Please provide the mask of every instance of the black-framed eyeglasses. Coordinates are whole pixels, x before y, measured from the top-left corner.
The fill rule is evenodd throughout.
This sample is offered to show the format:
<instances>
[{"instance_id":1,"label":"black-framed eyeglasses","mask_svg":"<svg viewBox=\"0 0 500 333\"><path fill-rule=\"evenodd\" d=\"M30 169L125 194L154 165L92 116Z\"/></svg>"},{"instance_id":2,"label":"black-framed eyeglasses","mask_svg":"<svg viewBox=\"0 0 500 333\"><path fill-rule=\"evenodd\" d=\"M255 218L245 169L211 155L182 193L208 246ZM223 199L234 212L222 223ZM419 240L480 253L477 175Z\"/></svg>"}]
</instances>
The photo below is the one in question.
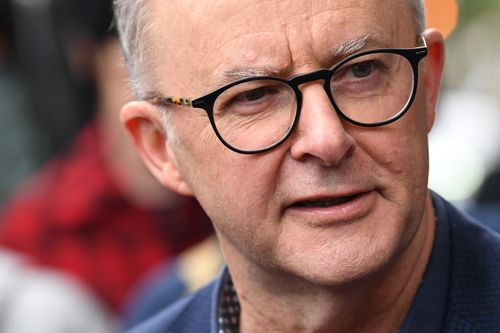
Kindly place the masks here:
<instances>
[{"instance_id":1,"label":"black-framed eyeglasses","mask_svg":"<svg viewBox=\"0 0 500 333\"><path fill-rule=\"evenodd\" d=\"M401 118L409 109L415 97L418 84L418 64L427 54L427 47L422 36L423 46L412 48L384 48L365 51L348 56L329 69L323 69L285 79L268 76L260 76L242 79L225 85L206 95L195 99L174 97L154 96L146 99L153 104L162 105L172 104L204 109L217 136L224 145L233 151L244 154L253 154L265 152L278 146L288 138L299 121L302 102L302 93L298 86L312 81L323 80L325 90L339 117L357 126L372 127L387 125Z\"/></svg>"}]
</instances>

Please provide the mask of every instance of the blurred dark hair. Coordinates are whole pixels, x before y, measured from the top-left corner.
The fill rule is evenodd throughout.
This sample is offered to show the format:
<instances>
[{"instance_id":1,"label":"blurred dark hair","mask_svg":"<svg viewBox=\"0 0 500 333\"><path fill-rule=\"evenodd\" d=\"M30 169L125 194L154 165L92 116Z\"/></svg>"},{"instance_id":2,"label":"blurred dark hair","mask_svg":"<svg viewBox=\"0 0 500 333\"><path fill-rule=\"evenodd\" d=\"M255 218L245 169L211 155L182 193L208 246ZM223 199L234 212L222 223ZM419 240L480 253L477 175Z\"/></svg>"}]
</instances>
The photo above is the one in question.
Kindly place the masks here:
<instances>
[{"instance_id":1,"label":"blurred dark hair","mask_svg":"<svg viewBox=\"0 0 500 333\"><path fill-rule=\"evenodd\" d=\"M36 1L0 0L1 1L11 1L15 41L20 67L24 75L30 103L29 112L33 120L47 136L49 155L62 151L70 145L71 139L79 130L95 113L96 94L94 80L89 56L92 51L93 44L100 44L110 37L116 35L112 26L112 0L40 0Z\"/></svg>"},{"instance_id":2,"label":"blurred dark hair","mask_svg":"<svg viewBox=\"0 0 500 333\"><path fill-rule=\"evenodd\" d=\"M116 34L112 24L113 17L112 4L112 0L53 0L52 9L55 26L59 27L58 31L70 37L76 33L84 34L89 38L95 41L101 41L111 36L114 37Z\"/></svg>"},{"instance_id":3,"label":"blurred dark hair","mask_svg":"<svg viewBox=\"0 0 500 333\"><path fill-rule=\"evenodd\" d=\"M4 42L11 46L13 39L13 34L12 13L11 8L9 0L0 0L0 38L4 39Z\"/></svg>"}]
</instances>

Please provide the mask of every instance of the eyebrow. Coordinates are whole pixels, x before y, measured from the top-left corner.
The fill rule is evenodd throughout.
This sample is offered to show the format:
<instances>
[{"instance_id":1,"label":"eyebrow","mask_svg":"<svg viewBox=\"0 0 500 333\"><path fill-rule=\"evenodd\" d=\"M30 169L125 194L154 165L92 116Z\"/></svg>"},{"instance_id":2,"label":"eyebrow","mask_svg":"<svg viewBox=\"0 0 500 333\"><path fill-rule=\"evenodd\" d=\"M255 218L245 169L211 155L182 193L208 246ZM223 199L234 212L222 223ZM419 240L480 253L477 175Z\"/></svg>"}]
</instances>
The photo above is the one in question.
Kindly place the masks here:
<instances>
[{"instance_id":1,"label":"eyebrow","mask_svg":"<svg viewBox=\"0 0 500 333\"><path fill-rule=\"evenodd\" d=\"M368 34L348 40L342 42L331 49L330 53L333 58L345 57L349 55L353 54L371 45L379 47L387 47L388 44L381 34L377 33L368 33Z\"/></svg>"},{"instance_id":2,"label":"eyebrow","mask_svg":"<svg viewBox=\"0 0 500 333\"><path fill-rule=\"evenodd\" d=\"M283 71L273 67L269 65L266 65L262 67L249 67L235 68L224 72L223 78L220 83L224 84L225 83L247 78L253 77L266 76L279 76Z\"/></svg>"},{"instance_id":3,"label":"eyebrow","mask_svg":"<svg viewBox=\"0 0 500 333\"><path fill-rule=\"evenodd\" d=\"M335 59L342 58L355 53L369 46L386 47L389 45L385 40L381 34L375 33L368 33L368 34L348 40L342 42L331 49L329 53L331 59ZM273 68L272 66L267 65L262 67L248 67L234 68L225 72L221 79L217 80L214 86L221 86L230 82L253 77L266 76L278 76L283 75L284 69Z\"/></svg>"}]
</instances>

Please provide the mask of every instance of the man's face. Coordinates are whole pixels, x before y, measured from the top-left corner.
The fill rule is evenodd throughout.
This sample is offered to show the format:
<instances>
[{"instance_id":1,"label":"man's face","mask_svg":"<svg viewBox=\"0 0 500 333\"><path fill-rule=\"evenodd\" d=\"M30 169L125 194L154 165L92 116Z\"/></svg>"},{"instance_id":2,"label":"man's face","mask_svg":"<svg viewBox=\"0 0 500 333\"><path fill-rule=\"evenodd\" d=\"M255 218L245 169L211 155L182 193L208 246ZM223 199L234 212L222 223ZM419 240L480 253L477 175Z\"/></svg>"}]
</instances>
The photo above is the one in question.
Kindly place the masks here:
<instances>
[{"instance_id":1,"label":"man's face","mask_svg":"<svg viewBox=\"0 0 500 333\"><path fill-rule=\"evenodd\" d=\"M433 111L426 107L424 89L420 87L412 107L403 118L387 126L372 128L357 127L340 119L328 99L320 81L301 86L303 97L301 118L291 137L283 144L270 152L254 155L242 155L229 150L216 138L204 110L179 107L172 108L170 118L179 140L167 140L170 155L182 177L213 221L229 263L237 260L240 267L286 272L319 283L344 283L379 270L407 248L423 219L427 189L427 135L433 120ZM417 36L408 1L343 0L329 1L179 1L154 1L151 34L156 76L160 78L157 89L167 95L198 97L232 80L230 73L245 71L265 72L272 68L272 74L285 78L332 66L340 60L330 51L346 41L369 35L370 39L362 50L383 47L415 47Z\"/></svg>"}]
</instances>

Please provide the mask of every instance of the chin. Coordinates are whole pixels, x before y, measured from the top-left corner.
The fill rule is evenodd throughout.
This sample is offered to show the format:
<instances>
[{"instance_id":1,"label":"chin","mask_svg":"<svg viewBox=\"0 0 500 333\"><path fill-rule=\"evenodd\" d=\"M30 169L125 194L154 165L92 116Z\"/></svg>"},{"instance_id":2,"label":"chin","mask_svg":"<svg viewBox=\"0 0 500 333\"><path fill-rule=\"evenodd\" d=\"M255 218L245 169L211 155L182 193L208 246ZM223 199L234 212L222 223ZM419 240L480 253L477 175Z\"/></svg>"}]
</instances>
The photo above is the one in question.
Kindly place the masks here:
<instances>
[{"instance_id":1,"label":"chin","mask_svg":"<svg viewBox=\"0 0 500 333\"><path fill-rule=\"evenodd\" d=\"M343 242L339 240L324 246L309 246L309 249L298 252L289 252L286 262L283 263L286 270L308 282L318 286L341 287L347 287L368 279L374 278L382 272L390 267L404 246L401 242L400 235L380 232L376 234L379 236L384 235L380 238L359 236L354 239L351 237L346 241Z\"/></svg>"},{"instance_id":2,"label":"chin","mask_svg":"<svg viewBox=\"0 0 500 333\"><path fill-rule=\"evenodd\" d=\"M325 287L347 288L361 282L374 278L388 266L393 258L396 250L378 250L376 247L364 252L358 249L350 251L344 250L342 255L334 254L339 251L334 251L330 254L325 253L312 257L308 260L296 260L292 265L287 268L292 274L314 285Z\"/></svg>"}]
</instances>

